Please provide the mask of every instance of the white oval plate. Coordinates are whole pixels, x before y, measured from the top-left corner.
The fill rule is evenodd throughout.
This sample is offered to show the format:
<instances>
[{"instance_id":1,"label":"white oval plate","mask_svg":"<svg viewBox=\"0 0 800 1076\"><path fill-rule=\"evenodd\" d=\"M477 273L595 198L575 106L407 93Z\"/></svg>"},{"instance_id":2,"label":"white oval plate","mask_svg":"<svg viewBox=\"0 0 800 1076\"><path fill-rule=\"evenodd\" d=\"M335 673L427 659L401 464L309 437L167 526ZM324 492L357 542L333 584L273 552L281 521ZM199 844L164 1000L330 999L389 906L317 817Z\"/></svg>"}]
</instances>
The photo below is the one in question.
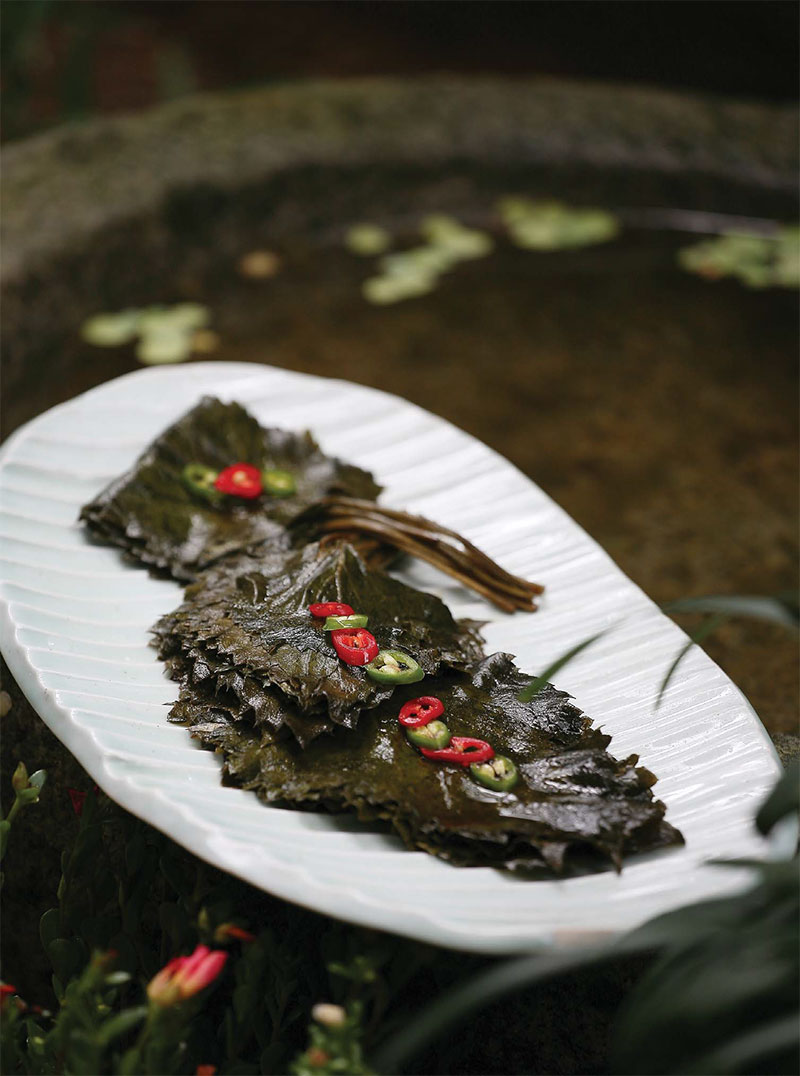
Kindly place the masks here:
<instances>
[{"instance_id":1,"label":"white oval plate","mask_svg":"<svg viewBox=\"0 0 800 1076\"><path fill-rule=\"evenodd\" d=\"M247 364L204 363L143 370L112 381L40 416L14 434L0 452L0 642L12 673L45 722L112 798L199 856L271 893L334 916L430 942L478 951L504 952L585 941L593 934L630 929L665 909L739 888L747 874L707 864L710 858L765 855L751 818L781 769L771 742L748 702L717 666L697 647L687 655L658 710L653 706L663 675L687 637L620 571L597 544L535 485L496 453L438 417L389 394L356 385ZM92 543L76 520L81 506L134 461L145 446L205 393L242 402L265 425L312 430L324 449L371 470L385 487L383 503L426 515L463 533L509 570L547 584L546 596L537 614L500 614L432 569L415 564L402 578L441 595L456 615L487 619L487 649L514 652L522 669L534 673L591 633L618 626L561 671L557 681L613 738L611 749L618 757L634 752L660 777L656 791L687 846L630 859L623 870L559 881L525 882L488 868L457 869L347 819L264 807L253 794L220 785L219 761L165 719L177 691L148 644L148 627L180 602L180 587L124 563L117 551Z\"/></svg>"}]
</instances>

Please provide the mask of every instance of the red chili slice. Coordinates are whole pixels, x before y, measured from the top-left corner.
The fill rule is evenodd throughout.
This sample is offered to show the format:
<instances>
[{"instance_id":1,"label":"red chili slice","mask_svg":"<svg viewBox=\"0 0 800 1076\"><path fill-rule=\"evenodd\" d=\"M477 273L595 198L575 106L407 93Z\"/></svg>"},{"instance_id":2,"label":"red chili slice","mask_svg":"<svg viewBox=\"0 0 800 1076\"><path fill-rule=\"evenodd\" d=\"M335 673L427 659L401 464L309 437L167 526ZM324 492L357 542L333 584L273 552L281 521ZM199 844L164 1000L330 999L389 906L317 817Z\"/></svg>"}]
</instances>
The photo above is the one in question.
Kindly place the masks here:
<instances>
[{"instance_id":1,"label":"red chili slice","mask_svg":"<svg viewBox=\"0 0 800 1076\"><path fill-rule=\"evenodd\" d=\"M309 605L309 611L312 616L319 618L325 618L329 616L339 616L352 615L354 612L353 608L347 604L338 602L322 602Z\"/></svg>"},{"instance_id":2,"label":"red chili slice","mask_svg":"<svg viewBox=\"0 0 800 1076\"><path fill-rule=\"evenodd\" d=\"M476 763L485 762L493 758L495 753L492 747L485 741L470 737L463 737L453 736L448 747L436 750L421 748L421 753L427 758L438 761L454 763L466 767Z\"/></svg>"},{"instance_id":3,"label":"red chili slice","mask_svg":"<svg viewBox=\"0 0 800 1076\"><path fill-rule=\"evenodd\" d=\"M401 725L407 728L417 728L425 726L440 716L445 711L442 702L436 697L426 696L417 698L408 702L401 708L398 718Z\"/></svg>"},{"instance_id":4,"label":"red chili slice","mask_svg":"<svg viewBox=\"0 0 800 1076\"><path fill-rule=\"evenodd\" d=\"M337 629L330 632L331 639L338 655L346 664L360 666L368 665L378 654L379 648L374 636L369 632L363 629L356 630L348 629Z\"/></svg>"},{"instance_id":5,"label":"red chili slice","mask_svg":"<svg viewBox=\"0 0 800 1076\"><path fill-rule=\"evenodd\" d=\"M262 483L261 474L258 468L246 463L239 462L228 467L221 471L214 482L214 488L223 493L249 499L254 499L262 493Z\"/></svg>"}]
</instances>

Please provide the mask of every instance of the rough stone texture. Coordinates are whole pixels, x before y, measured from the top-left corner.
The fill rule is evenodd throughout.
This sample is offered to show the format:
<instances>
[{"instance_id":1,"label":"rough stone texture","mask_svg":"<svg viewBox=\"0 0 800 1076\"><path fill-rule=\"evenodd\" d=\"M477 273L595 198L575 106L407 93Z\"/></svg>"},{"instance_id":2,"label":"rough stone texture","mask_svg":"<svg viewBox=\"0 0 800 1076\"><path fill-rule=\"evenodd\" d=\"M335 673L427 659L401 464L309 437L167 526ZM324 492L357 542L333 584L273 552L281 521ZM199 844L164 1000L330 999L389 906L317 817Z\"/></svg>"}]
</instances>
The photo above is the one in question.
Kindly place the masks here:
<instances>
[{"instance_id":1,"label":"rough stone texture","mask_svg":"<svg viewBox=\"0 0 800 1076\"><path fill-rule=\"evenodd\" d=\"M440 78L412 80L358 80L276 87L235 94L191 96L147 113L68 126L7 148L4 153L3 326L7 389L13 390L24 362L48 359L65 334L95 308L154 299L199 225L220 254L244 220L268 222L272 237L325 232L332 221L363 213L385 216L443 204L468 216L477 196L504 193L517 182L529 193L557 191L573 200L651 206L709 207L734 213L778 215L794 204L797 148L794 110L657 91L551 81ZM210 219L223 225L208 234Z\"/></svg>"},{"instance_id":2,"label":"rough stone texture","mask_svg":"<svg viewBox=\"0 0 800 1076\"><path fill-rule=\"evenodd\" d=\"M172 191L200 183L211 189L230 190L307 166L364 168L380 162L399 167L424 163L439 168L459 159L500 167L539 168L559 165L700 177L730 190L735 185L791 194L795 191L796 131L794 110L650 90L626 91L603 85L541 81L464 80L443 77L412 80L357 80L278 87L228 95L191 97L143 114L67 127L5 149L4 193L6 226L3 242L4 273L17 278L101 229L151 213Z\"/></svg>"},{"instance_id":3,"label":"rough stone texture","mask_svg":"<svg viewBox=\"0 0 800 1076\"><path fill-rule=\"evenodd\" d=\"M773 734L773 739L774 743L782 762L786 765L795 761L800 761L800 734L787 732Z\"/></svg>"}]
</instances>

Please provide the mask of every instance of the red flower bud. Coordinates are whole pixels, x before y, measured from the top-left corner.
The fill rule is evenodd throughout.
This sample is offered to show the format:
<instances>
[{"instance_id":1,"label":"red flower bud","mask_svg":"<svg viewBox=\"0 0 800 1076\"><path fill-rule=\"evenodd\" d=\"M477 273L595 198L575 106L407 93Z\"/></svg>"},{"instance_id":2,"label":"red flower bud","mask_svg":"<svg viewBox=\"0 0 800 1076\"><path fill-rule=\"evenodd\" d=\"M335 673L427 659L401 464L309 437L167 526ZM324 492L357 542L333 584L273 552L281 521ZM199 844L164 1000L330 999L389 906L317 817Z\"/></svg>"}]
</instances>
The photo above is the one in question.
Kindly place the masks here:
<instances>
[{"instance_id":1,"label":"red flower bud","mask_svg":"<svg viewBox=\"0 0 800 1076\"><path fill-rule=\"evenodd\" d=\"M307 1052L306 1056L310 1065L315 1068L323 1068L330 1060L330 1055L325 1051L318 1047L312 1047Z\"/></svg>"},{"instance_id":2,"label":"red flower bud","mask_svg":"<svg viewBox=\"0 0 800 1076\"><path fill-rule=\"evenodd\" d=\"M80 817L87 797L87 792L72 788L67 789L69 795L73 810L76 816Z\"/></svg>"},{"instance_id":3,"label":"red flower bud","mask_svg":"<svg viewBox=\"0 0 800 1076\"><path fill-rule=\"evenodd\" d=\"M212 950L200 944L190 956L172 958L164 968L155 975L148 985L147 994L151 1001L163 1006L169 1006L180 1002L198 993L218 977L227 959L227 953L220 950Z\"/></svg>"},{"instance_id":4,"label":"red flower bud","mask_svg":"<svg viewBox=\"0 0 800 1076\"><path fill-rule=\"evenodd\" d=\"M15 769L12 779L12 784L13 790L17 793L29 787L29 780L27 768L24 763L20 761Z\"/></svg>"}]
</instances>

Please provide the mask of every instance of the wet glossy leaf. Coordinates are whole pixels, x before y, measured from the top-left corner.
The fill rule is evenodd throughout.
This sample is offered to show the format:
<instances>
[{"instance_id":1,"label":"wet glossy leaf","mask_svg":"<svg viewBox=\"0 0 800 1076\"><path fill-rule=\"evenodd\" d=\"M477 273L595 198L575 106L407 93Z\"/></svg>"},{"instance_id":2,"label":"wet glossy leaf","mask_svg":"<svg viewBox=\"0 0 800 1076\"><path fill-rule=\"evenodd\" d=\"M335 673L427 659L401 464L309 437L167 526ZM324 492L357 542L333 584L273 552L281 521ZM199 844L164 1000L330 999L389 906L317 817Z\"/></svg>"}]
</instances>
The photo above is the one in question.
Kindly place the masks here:
<instances>
[{"instance_id":1,"label":"wet glossy leaf","mask_svg":"<svg viewBox=\"0 0 800 1076\"><path fill-rule=\"evenodd\" d=\"M415 684L396 689L393 697L364 718L355 730L316 739L305 751L243 721L235 722L196 688L186 694L184 712L192 725L192 733L204 743L224 753L227 779L257 792L266 802L356 810L362 819L387 819L410 847L422 848L457 864L491 864L519 870L560 871L576 850L587 850L618 865L624 852L679 842L679 834L663 820L664 807L651 796L652 775L636 766L636 756L617 761L605 751L609 738L594 728L563 694L550 686L525 704L517 698L527 679L504 654L485 659L470 672L431 678L425 689L442 699L452 733L482 737L517 763L523 778L511 794L494 793L477 784L463 767L440 766L426 759L409 745L396 719L400 706L419 691Z\"/></svg>"},{"instance_id":2,"label":"wet glossy leaf","mask_svg":"<svg viewBox=\"0 0 800 1076\"><path fill-rule=\"evenodd\" d=\"M464 668L481 656L480 638L473 623L455 621L441 599L410 587L381 571L370 570L351 547L338 544L325 552L313 543L296 552L244 558L218 566L187 589L185 601L175 613L165 616L154 628L162 658L181 659L172 666L179 679L188 671L193 683L209 682L238 701L240 714L251 713L256 723L277 731L286 723L302 741L333 727L326 720L352 727L363 709L371 708L391 695L392 687L374 682L362 668L346 665L336 654L322 621L310 615L308 605L320 601L344 601L369 616L369 629L384 648L401 648L411 654L429 676L441 668ZM269 685L280 685L280 697ZM287 695L293 705L283 705ZM174 716L181 720L180 706Z\"/></svg>"},{"instance_id":3,"label":"wet glossy leaf","mask_svg":"<svg viewBox=\"0 0 800 1076\"><path fill-rule=\"evenodd\" d=\"M374 498L380 489L366 472L323 455L310 434L262 428L240 405L206 398L155 440L129 472L117 479L81 511L81 518L99 538L123 548L132 557L182 580L191 579L204 567L226 555L262 542L284 548L287 544L285 527L301 512L329 492L340 491L359 497ZM226 498L214 505L190 492L182 481L183 468L193 461L218 470L238 461L290 471L298 484L295 495L279 499L264 495L252 501Z\"/></svg>"}]
</instances>

